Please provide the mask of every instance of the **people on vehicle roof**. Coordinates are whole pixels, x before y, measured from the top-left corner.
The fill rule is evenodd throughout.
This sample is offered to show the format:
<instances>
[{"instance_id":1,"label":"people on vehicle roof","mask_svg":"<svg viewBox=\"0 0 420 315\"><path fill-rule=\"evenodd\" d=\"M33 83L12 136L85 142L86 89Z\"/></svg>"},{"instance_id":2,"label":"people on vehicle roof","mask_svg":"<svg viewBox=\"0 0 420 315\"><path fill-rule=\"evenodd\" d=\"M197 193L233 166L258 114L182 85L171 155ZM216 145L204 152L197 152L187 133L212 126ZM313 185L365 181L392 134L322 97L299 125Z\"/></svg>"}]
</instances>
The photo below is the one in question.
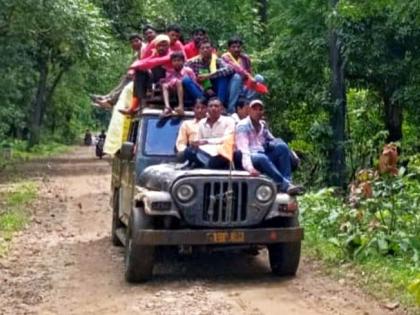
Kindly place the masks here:
<instances>
[{"instance_id":1,"label":"people on vehicle roof","mask_svg":"<svg viewBox=\"0 0 420 315\"><path fill-rule=\"evenodd\" d=\"M195 74L192 69L184 65L185 57L182 51L178 51L172 53L170 57L172 68L166 71L166 76L161 85L162 87L162 91L165 107L163 111L163 116L170 116L173 112L170 103L169 96L170 98L170 92L176 90L177 94L178 101L178 105L175 109L175 112L180 115L184 115L184 91L182 83L183 78L187 77L196 83L196 78Z\"/></svg>"},{"instance_id":2,"label":"people on vehicle roof","mask_svg":"<svg viewBox=\"0 0 420 315\"><path fill-rule=\"evenodd\" d=\"M92 95L91 98L93 102L93 105L98 107L105 108L110 108L115 105L123 89L127 84L133 80L132 74L125 73L120 80L117 86L112 89L108 94L104 95ZM143 46L142 44L142 40L139 34L134 33L129 36L130 45L133 51L135 60L140 58L140 52Z\"/></svg>"},{"instance_id":3,"label":"people on vehicle roof","mask_svg":"<svg viewBox=\"0 0 420 315\"><path fill-rule=\"evenodd\" d=\"M264 103L260 100L254 100L250 102L249 116L238 123L235 132L235 142L237 149L242 153L242 167L255 177L262 173L273 179L277 185L279 191L286 192L290 194L298 194L303 192L303 187L292 184L292 169L290 151L286 143L275 139L262 119L264 111Z\"/></svg>"},{"instance_id":4,"label":"people on vehicle roof","mask_svg":"<svg viewBox=\"0 0 420 315\"><path fill-rule=\"evenodd\" d=\"M193 107L194 117L193 119L184 120L181 125L178 134L176 142L176 149L180 160L183 161L185 158L185 151L194 141L198 140L199 121L206 117L207 113L207 100L203 98L204 99L197 99Z\"/></svg>"},{"instance_id":5,"label":"people on vehicle roof","mask_svg":"<svg viewBox=\"0 0 420 315\"><path fill-rule=\"evenodd\" d=\"M221 155L220 155L218 150L220 145L229 137L232 137L234 132L235 124L232 118L227 116L222 116L223 106L221 102L218 98L211 98L208 103L207 117L198 122L198 139L191 142L191 146L186 148L185 153L185 158L188 160L191 167L201 167L215 169L225 169L229 168L229 161Z\"/></svg>"},{"instance_id":6,"label":"people on vehicle roof","mask_svg":"<svg viewBox=\"0 0 420 315\"><path fill-rule=\"evenodd\" d=\"M169 48L171 52L175 52L179 51L183 53L185 58L186 58L184 47L180 40L179 40L181 36L181 28L177 25L173 24L173 25L168 26L166 30L166 35L169 37L170 41ZM147 46L146 50L145 50L143 58L146 58L152 55L154 49L156 48L154 43L153 40L151 44Z\"/></svg>"},{"instance_id":7,"label":"people on vehicle roof","mask_svg":"<svg viewBox=\"0 0 420 315\"><path fill-rule=\"evenodd\" d=\"M228 65L220 58L215 54L212 53L212 46L209 40L202 40L199 45L200 53L199 55L187 61L186 64L188 67L192 68L196 75L201 88L189 78L184 78L183 83L185 89L187 93L187 96L193 99L201 98L205 95L211 97L216 95L223 104L226 104L228 92L228 84L231 77L234 72L232 68Z\"/></svg>"},{"instance_id":8,"label":"people on vehicle roof","mask_svg":"<svg viewBox=\"0 0 420 315\"><path fill-rule=\"evenodd\" d=\"M243 52L243 42L239 37L235 36L229 39L227 45L229 50L222 55L223 60L227 63L234 69L235 73L230 81L229 88L229 99L227 109L228 113L234 114L235 110L235 105L241 95L249 100L256 98L258 92L244 85L245 81L252 85L257 82L263 82L264 78L260 75L255 75L255 78L252 74L251 60L248 55Z\"/></svg>"},{"instance_id":9,"label":"people on vehicle roof","mask_svg":"<svg viewBox=\"0 0 420 315\"><path fill-rule=\"evenodd\" d=\"M160 79L164 78L167 70L172 68L172 64L170 60L170 56L171 52L169 48L169 44L170 40L168 36L161 34L156 37L153 41L155 48L150 56L136 61L129 68L129 74L134 74L134 89L132 103L129 109L125 110L120 110L121 113L128 115L132 115L136 113L139 108L141 100L146 97L147 90L151 85L151 83L156 83L160 81Z\"/></svg>"}]
</instances>

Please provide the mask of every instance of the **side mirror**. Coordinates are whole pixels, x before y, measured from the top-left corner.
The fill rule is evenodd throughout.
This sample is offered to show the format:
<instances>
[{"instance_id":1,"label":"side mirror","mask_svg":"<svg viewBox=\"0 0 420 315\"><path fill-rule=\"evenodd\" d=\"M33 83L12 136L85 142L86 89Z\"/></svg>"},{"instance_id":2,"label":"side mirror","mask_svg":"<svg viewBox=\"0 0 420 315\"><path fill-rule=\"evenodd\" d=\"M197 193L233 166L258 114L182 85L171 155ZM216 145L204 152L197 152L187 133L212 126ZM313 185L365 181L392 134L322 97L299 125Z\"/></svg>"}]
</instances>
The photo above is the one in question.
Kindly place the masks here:
<instances>
[{"instance_id":1,"label":"side mirror","mask_svg":"<svg viewBox=\"0 0 420 315\"><path fill-rule=\"evenodd\" d=\"M127 160L127 161L131 160L134 156L134 152L133 151L134 147L134 143L130 142L124 142L121 147L119 157L123 160Z\"/></svg>"}]
</instances>

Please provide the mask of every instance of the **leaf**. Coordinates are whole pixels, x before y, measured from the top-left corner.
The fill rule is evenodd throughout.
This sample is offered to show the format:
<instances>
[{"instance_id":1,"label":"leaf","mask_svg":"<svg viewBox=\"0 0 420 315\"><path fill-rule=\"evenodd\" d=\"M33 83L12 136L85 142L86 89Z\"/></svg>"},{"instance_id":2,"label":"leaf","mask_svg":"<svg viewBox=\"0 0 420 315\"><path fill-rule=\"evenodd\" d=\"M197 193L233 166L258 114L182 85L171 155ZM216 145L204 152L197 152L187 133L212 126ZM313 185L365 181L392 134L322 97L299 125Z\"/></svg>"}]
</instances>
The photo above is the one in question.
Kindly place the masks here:
<instances>
[{"instance_id":1,"label":"leaf","mask_svg":"<svg viewBox=\"0 0 420 315\"><path fill-rule=\"evenodd\" d=\"M388 241L384 238L378 238L377 241L378 246L379 250L382 254L384 254L388 253Z\"/></svg>"},{"instance_id":2,"label":"leaf","mask_svg":"<svg viewBox=\"0 0 420 315\"><path fill-rule=\"evenodd\" d=\"M419 305L420 305L420 275L418 275L416 279L413 280L407 288L410 293L414 295L416 303Z\"/></svg>"}]
</instances>

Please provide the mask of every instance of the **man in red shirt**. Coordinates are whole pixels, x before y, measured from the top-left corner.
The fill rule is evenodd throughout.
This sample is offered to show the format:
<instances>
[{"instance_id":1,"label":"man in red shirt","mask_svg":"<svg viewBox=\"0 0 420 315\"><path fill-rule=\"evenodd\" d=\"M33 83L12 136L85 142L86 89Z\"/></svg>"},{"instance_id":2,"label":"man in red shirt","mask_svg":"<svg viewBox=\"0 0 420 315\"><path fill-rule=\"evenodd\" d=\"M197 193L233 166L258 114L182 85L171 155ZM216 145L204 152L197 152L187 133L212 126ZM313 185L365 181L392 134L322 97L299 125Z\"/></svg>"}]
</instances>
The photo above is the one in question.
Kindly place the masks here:
<instances>
[{"instance_id":1,"label":"man in red shirt","mask_svg":"<svg viewBox=\"0 0 420 315\"><path fill-rule=\"evenodd\" d=\"M199 55L199 45L201 41L207 37L207 33L205 29L200 27L193 30L192 35L192 40L184 46L184 48L187 59L194 57Z\"/></svg>"},{"instance_id":2,"label":"man in red shirt","mask_svg":"<svg viewBox=\"0 0 420 315\"><path fill-rule=\"evenodd\" d=\"M140 58L142 58L145 56L146 50L147 52L150 48L154 39L155 39L157 35L157 31L154 27L150 25L147 25L143 27L143 34L145 41L145 43L142 48Z\"/></svg>"},{"instance_id":3,"label":"man in red shirt","mask_svg":"<svg viewBox=\"0 0 420 315\"><path fill-rule=\"evenodd\" d=\"M145 98L148 86L149 86L153 83L159 82L159 80L165 77L166 70L173 68L170 59L171 50L169 48L169 44L170 40L168 36L161 34L156 37L153 42L156 48L153 51L149 57L135 61L129 68L128 74L135 75L134 84L133 99L130 108L126 110L120 110L121 113L128 115L134 115L141 105L141 100Z\"/></svg>"}]
</instances>

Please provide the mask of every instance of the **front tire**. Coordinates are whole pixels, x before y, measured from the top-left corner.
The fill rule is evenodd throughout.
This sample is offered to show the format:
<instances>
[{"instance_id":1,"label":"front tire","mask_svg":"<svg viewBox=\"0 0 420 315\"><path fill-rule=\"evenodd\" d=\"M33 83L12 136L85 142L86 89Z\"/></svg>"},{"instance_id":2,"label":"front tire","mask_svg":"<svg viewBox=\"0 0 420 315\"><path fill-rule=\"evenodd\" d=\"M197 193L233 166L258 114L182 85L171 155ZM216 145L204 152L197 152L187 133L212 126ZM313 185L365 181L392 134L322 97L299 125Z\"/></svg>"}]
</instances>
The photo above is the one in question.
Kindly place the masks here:
<instances>
[{"instance_id":1,"label":"front tire","mask_svg":"<svg viewBox=\"0 0 420 315\"><path fill-rule=\"evenodd\" d=\"M269 260L272 271L273 274L277 276L291 276L295 275L299 265L301 250L301 240L296 242L292 242L272 244L268 245L269 256ZM282 227L299 227L299 222L297 217L295 218L285 218L278 224Z\"/></svg>"},{"instance_id":2,"label":"front tire","mask_svg":"<svg viewBox=\"0 0 420 315\"><path fill-rule=\"evenodd\" d=\"M129 219L129 223L127 228L127 232L125 252L125 278L127 282L134 283L143 282L148 280L152 277L153 271L155 252L155 246L148 246L139 244L136 236L138 231L144 229L152 229L153 227L152 218L146 215L143 208L133 208Z\"/></svg>"}]
</instances>

